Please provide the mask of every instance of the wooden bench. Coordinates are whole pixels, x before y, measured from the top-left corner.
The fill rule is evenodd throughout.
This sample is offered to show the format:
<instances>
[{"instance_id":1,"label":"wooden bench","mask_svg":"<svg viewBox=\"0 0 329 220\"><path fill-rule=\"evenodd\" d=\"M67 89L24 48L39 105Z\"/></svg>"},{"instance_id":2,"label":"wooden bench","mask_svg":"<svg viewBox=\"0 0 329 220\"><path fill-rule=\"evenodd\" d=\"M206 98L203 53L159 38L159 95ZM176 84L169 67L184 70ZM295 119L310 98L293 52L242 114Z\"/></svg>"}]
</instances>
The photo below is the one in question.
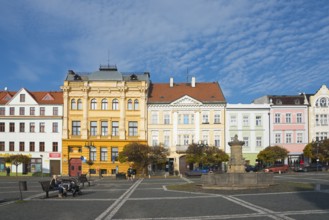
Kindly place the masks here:
<instances>
[{"instance_id":1,"label":"wooden bench","mask_svg":"<svg viewBox=\"0 0 329 220\"><path fill-rule=\"evenodd\" d=\"M46 198L49 198L49 191L57 191L59 190L54 188L50 185L50 181L39 181L39 182L41 185L43 191L46 192Z\"/></svg>"},{"instance_id":2,"label":"wooden bench","mask_svg":"<svg viewBox=\"0 0 329 220\"><path fill-rule=\"evenodd\" d=\"M79 180L80 184L81 182L84 188L84 183L88 183L88 186L90 186L90 182L87 178L87 174L81 174L78 178L78 182Z\"/></svg>"}]
</instances>

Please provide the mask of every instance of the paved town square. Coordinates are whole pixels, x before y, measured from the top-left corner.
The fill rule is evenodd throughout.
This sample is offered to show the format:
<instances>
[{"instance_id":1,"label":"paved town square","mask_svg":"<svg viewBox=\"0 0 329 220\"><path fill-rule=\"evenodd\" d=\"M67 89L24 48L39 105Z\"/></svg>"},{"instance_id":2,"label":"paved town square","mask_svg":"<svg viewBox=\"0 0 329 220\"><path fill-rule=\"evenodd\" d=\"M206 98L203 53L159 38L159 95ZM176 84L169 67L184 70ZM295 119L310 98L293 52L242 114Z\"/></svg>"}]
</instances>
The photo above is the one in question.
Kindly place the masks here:
<instances>
[{"instance_id":1,"label":"paved town square","mask_svg":"<svg viewBox=\"0 0 329 220\"><path fill-rule=\"evenodd\" d=\"M23 201L20 201L20 192L18 188L18 178L9 178L1 177L0 188L0 207L1 219L98 219L176 219L328 219L329 213L329 193L328 189L329 181L329 175L326 171L319 173L290 173L275 176L275 183L281 185L291 182L299 184L308 183L316 184L313 189L301 191L290 191L274 192L270 189L257 192L253 190L227 191L218 190L204 191L185 191L169 190L170 186L184 184L200 185L200 178L189 179L185 178L141 178L134 181L118 180L109 178L95 179L91 187L85 186L82 190L83 194L75 197L69 195L65 198L61 199L57 197L57 192L50 193L50 198L46 198L38 182L43 178L28 177L23 179L27 182L28 191L22 191Z\"/></svg>"}]
</instances>

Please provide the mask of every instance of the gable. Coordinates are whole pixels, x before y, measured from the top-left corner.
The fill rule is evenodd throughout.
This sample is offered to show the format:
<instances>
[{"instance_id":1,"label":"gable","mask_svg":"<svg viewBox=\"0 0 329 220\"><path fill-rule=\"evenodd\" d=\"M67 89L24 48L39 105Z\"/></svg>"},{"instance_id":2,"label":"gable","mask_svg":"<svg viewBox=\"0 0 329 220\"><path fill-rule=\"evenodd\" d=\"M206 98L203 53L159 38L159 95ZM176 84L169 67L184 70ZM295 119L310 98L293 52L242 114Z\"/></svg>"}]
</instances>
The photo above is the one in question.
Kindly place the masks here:
<instances>
[{"instance_id":1,"label":"gable","mask_svg":"<svg viewBox=\"0 0 329 220\"><path fill-rule=\"evenodd\" d=\"M41 99L44 101L53 101L54 100L53 96L52 96L48 93Z\"/></svg>"},{"instance_id":2,"label":"gable","mask_svg":"<svg viewBox=\"0 0 329 220\"><path fill-rule=\"evenodd\" d=\"M21 88L8 103L9 104L14 104L18 105L23 104L21 105L32 104L37 104L36 100L33 97L25 88ZM21 98L24 97L23 99Z\"/></svg>"},{"instance_id":3,"label":"gable","mask_svg":"<svg viewBox=\"0 0 329 220\"><path fill-rule=\"evenodd\" d=\"M186 95L177 100L171 103L171 105L202 105L202 103Z\"/></svg>"}]
</instances>

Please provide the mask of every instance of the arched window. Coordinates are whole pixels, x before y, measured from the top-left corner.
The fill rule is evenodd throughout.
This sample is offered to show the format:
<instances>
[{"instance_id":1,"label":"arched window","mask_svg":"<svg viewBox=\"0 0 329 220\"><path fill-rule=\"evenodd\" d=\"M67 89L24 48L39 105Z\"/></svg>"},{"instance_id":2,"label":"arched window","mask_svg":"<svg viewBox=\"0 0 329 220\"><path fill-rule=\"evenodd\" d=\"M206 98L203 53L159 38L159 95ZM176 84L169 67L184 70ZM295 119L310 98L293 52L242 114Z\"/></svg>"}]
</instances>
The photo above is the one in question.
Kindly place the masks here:
<instances>
[{"instance_id":1,"label":"arched window","mask_svg":"<svg viewBox=\"0 0 329 220\"><path fill-rule=\"evenodd\" d=\"M71 102L71 109L74 110L75 110L77 106L76 107L76 103L75 99L72 99Z\"/></svg>"},{"instance_id":2,"label":"arched window","mask_svg":"<svg viewBox=\"0 0 329 220\"><path fill-rule=\"evenodd\" d=\"M136 98L134 101L134 110L138 110L139 108L139 102Z\"/></svg>"},{"instance_id":3,"label":"arched window","mask_svg":"<svg viewBox=\"0 0 329 220\"><path fill-rule=\"evenodd\" d=\"M128 101L127 109L129 110L133 110L132 100L130 98Z\"/></svg>"},{"instance_id":4,"label":"arched window","mask_svg":"<svg viewBox=\"0 0 329 220\"><path fill-rule=\"evenodd\" d=\"M329 105L329 98L323 97L318 99L317 99L316 103L316 107L328 107Z\"/></svg>"},{"instance_id":5,"label":"arched window","mask_svg":"<svg viewBox=\"0 0 329 220\"><path fill-rule=\"evenodd\" d=\"M119 110L119 101L116 99L115 98L112 102L112 110Z\"/></svg>"},{"instance_id":6,"label":"arched window","mask_svg":"<svg viewBox=\"0 0 329 220\"><path fill-rule=\"evenodd\" d=\"M91 102L91 107L90 105L91 110L96 110L97 106L97 102L96 99L92 99Z\"/></svg>"},{"instance_id":7,"label":"arched window","mask_svg":"<svg viewBox=\"0 0 329 220\"><path fill-rule=\"evenodd\" d=\"M103 110L107 110L108 108L108 103L107 99L102 99L102 104L101 109Z\"/></svg>"},{"instance_id":8,"label":"arched window","mask_svg":"<svg viewBox=\"0 0 329 220\"><path fill-rule=\"evenodd\" d=\"M77 108L78 110L82 110L82 100L80 99L78 99L77 104Z\"/></svg>"}]
</instances>

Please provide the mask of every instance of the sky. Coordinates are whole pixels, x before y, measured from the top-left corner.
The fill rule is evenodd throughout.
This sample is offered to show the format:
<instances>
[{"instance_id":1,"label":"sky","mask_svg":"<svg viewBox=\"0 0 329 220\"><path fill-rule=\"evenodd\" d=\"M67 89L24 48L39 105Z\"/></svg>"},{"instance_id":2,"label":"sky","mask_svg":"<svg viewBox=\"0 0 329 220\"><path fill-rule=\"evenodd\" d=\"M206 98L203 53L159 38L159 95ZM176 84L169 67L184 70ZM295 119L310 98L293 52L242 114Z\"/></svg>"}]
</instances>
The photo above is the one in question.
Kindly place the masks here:
<instances>
[{"instance_id":1,"label":"sky","mask_svg":"<svg viewBox=\"0 0 329 220\"><path fill-rule=\"evenodd\" d=\"M190 82L192 77L196 77L196 82L218 82L228 103L250 103L255 99L265 95L296 95L300 92L314 94L324 84L329 87L329 0L281 0L216 0L94 0L24 0L10 1L2 0L0 10L0 91L6 87L11 91L17 91L23 87L31 91L59 91L69 69L83 73L97 71L100 65L116 65L120 72L150 72L152 83L168 83L171 76L175 83Z\"/></svg>"}]
</instances>

